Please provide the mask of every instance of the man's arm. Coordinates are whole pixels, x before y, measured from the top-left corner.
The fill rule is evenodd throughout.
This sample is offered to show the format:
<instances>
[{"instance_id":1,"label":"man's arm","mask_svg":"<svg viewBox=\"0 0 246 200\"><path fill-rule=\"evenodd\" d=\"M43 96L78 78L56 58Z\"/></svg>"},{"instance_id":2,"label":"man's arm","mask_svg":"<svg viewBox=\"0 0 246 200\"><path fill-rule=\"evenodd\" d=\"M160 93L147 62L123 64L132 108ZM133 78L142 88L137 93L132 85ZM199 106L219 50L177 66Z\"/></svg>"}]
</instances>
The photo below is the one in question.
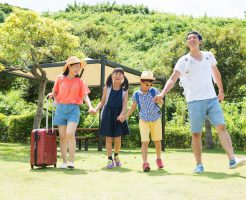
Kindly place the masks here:
<instances>
[{"instance_id":1,"label":"man's arm","mask_svg":"<svg viewBox=\"0 0 246 200\"><path fill-rule=\"evenodd\" d=\"M224 100L224 93L222 80L220 71L219 70L215 64L214 66L213 64L212 69L214 75L215 83L217 84L219 91L218 97L220 101Z\"/></svg>"},{"instance_id":2,"label":"man's arm","mask_svg":"<svg viewBox=\"0 0 246 200\"><path fill-rule=\"evenodd\" d=\"M174 86L181 74L179 71L175 70L174 70L172 74L166 83L162 91L158 96L157 94L154 98L154 101L157 102L165 96Z\"/></svg>"}]
</instances>

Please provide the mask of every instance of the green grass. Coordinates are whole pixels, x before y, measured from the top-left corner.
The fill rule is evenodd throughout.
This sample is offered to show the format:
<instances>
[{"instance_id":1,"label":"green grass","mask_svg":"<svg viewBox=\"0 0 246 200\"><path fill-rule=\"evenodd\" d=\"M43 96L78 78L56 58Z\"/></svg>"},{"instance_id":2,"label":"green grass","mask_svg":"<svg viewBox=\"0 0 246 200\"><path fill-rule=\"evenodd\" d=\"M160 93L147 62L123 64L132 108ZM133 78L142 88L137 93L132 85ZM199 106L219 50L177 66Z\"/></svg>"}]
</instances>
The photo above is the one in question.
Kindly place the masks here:
<instances>
[{"instance_id":1,"label":"green grass","mask_svg":"<svg viewBox=\"0 0 246 200\"><path fill-rule=\"evenodd\" d=\"M44 169L39 169L31 170L29 163L29 145L13 144L0 143L0 200L7 200L88 200L124 200L162 200L164 199L171 200L175 199L180 200L193 200L204 199L208 200L213 199L220 200L245 199L246 193L246 166L233 170L227 169L228 161L226 156L222 150L206 150L203 154L203 161L206 172L200 175L191 174L194 167L194 158L191 150L173 149L168 149L163 154L164 160L166 165L164 170L157 170L155 163L155 156L154 149L150 148L149 159L151 167L151 172L147 173L143 173L141 167L142 163L140 149L123 149L120 156L123 163L123 167L110 170L105 168L106 162L105 152L99 152L95 149L91 149L87 152L83 151L76 152L76 169L72 170L63 170L51 167ZM237 152L239 157L246 156L246 152ZM58 165L62 161L58 158Z\"/></svg>"}]
</instances>

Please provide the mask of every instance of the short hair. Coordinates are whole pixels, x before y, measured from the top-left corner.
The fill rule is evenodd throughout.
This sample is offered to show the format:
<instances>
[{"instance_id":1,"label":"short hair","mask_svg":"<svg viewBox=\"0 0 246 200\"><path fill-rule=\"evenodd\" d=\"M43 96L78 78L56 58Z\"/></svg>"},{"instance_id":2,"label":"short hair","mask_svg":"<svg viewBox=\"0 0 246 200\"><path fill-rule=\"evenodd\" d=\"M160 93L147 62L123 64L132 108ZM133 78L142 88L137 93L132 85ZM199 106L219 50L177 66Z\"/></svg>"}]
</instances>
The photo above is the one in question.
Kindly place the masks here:
<instances>
[{"instance_id":1,"label":"short hair","mask_svg":"<svg viewBox=\"0 0 246 200\"><path fill-rule=\"evenodd\" d=\"M189 32L186 36L186 40L187 40L189 35L193 34L197 36L200 41L202 41L202 36L199 32L195 31L193 31Z\"/></svg>"}]
</instances>

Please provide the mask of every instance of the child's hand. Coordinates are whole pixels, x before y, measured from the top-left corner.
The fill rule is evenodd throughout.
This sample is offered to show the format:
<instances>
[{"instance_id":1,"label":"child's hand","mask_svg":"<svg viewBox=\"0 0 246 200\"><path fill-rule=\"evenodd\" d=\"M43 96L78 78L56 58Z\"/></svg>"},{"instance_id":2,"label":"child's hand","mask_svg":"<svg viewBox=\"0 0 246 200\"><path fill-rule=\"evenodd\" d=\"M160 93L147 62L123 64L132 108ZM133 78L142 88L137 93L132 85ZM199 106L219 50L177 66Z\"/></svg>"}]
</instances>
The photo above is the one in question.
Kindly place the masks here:
<instances>
[{"instance_id":1,"label":"child's hand","mask_svg":"<svg viewBox=\"0 0 246 200\"><path fill-rule=\"evenodd\" d=\"M97 113L96 110L92 107L90 108L89 108L88 112L91 114L95 115Z\"/></svg>"},{"instance_id":2,"label":"child's hand","mask_svg":"<svg viewBox=\"0 0 246 200\"><path fill-rule=\"evenodd\" d=\"M160 94L158 95L156 95L153 99L153 100L155 103L162 102L163 102L162 98L164 97Z\"/></svg>"},{"instance_id":3,"label":"child's hand","mask_svg":"<svg viewBox=\"0 0 246 200\"><path fill-rule=\"evenodd\" d=\"M162 104L161 105L164 103L162 99L160 98L156 98L158 99L153 99L154 102L158 104Z\"/></svg>"},{"instance_id":4,"label":"child's hand","mask_svg":"<svg viewBox=\"0 0 246 200\"><path fill-rule=\"evenodd\" d=\"M120 114L117 118L117 120L121 122L122 123L126 120L125 116L122 114Z\"/></svg>"}]
</instances>

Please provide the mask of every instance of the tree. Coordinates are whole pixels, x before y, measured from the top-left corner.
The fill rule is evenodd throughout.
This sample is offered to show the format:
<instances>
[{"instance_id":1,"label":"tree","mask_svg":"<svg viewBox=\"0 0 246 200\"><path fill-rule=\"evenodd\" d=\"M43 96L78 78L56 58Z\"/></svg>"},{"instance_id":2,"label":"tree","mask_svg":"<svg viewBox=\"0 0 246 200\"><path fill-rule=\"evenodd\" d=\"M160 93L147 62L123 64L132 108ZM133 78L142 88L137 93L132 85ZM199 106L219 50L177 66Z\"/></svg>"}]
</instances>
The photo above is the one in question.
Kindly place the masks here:
<instances>
[{"instance_id":1,"label":"tree","mask_svg":"<svg viewBox=\"0 0 246 200\"><path fill-rule=\"evenodd\" d=\"M36 12L16 9L5 19L5 21L0 28L1 35L0 35L1 63L8 68L13 67L26 70L32 73L32 74L38 81L39 89L37 110L34 121L33 127L39 129L43 113L43 102L45 95L45 90L48 79L45 72L40 65L42 63L65 60L70 54L78 55L79 38L70 33L71 26L67 22L61 21L57 21L39 16Z\"/></svg>"}]
</instances>

